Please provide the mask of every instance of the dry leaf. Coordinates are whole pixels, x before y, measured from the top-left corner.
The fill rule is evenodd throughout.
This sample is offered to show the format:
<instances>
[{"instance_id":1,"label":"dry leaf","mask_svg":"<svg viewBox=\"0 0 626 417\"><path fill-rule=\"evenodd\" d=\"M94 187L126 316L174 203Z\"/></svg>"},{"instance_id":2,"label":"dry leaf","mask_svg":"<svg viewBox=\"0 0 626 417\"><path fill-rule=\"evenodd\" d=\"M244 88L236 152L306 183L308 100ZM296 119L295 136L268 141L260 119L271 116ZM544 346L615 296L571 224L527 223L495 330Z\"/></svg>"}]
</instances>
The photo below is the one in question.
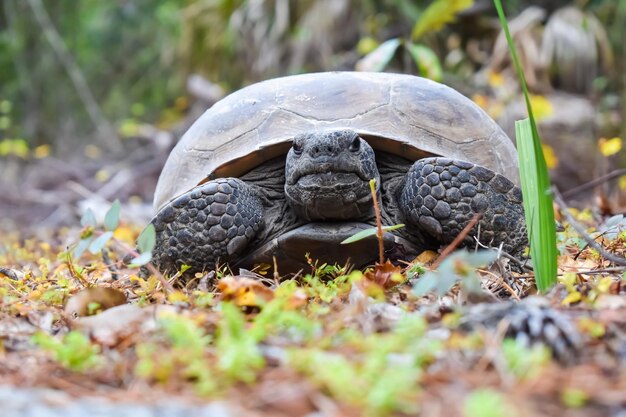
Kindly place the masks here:
<instances>
[{"instance_id":1,"label":"dry leaf","mask_svg":"<svg viewBox=\"0 0 626 417\"><path fill-rule=\"evenodd\" d=\"M272 300L274 296L274 291L257 280L243 277L226 277L219 280L217 286L222 293L223 301L233 301L236 305L244 307L260 306Z\"/></svg>"},{"instance_id":2,"label":"dry leaf","mask_svg":"<svg viewBox=\"0 0 626 417\"><path fill-rule=\"evenodd\" d=\"M402 268L394 265L388 260L382 264L377 263L375 266L373 271L367 271L364 275L366 279L380 286L384 289L388 289L394 287L403 282L405 278L402 273Z\"/></svg>"},{"instance_id":3,"label":"dry leaf","mask_svg":"<svg viewBox=\"0 0 626 417\"><path fill-rule=\"evenodd\" d=\"M156 322L158 318L165 314L173 314L176 310L174 306L160 305L150 306L142 308L134 304L125 304L114 307L94 316L82 317L72 321L72 327L83 331L89 334L92 339L105 346L115 346L122 340L132 335L152 330L156 327Z\"/></svg>"},{"instance_id":4,"label":"dry leaf","mask_svg":"<svg viewBox=\"0 0 626 417\"><path fill-rule=\"evenodd\" d=\"M95 287L82 290L70 298L66 304L65 311L69 316L73 318L93 315L100 311L103 311L115 306L121 305L126 303L126 296L118 290L106 287Z\"/></svg>"},{"instance_id":5,"label":"dry leaf","mask_svg":"<svg viewBox=\"0 0 626 417\"><path fill-rule=\"evenodd\" d=\"M609 138L611 139L604 138L600 138L598 142L598 146L601 153L606 157L611 156L618 153L622 148L622 141L620 137Z\"/></svg>"}]
</instances>

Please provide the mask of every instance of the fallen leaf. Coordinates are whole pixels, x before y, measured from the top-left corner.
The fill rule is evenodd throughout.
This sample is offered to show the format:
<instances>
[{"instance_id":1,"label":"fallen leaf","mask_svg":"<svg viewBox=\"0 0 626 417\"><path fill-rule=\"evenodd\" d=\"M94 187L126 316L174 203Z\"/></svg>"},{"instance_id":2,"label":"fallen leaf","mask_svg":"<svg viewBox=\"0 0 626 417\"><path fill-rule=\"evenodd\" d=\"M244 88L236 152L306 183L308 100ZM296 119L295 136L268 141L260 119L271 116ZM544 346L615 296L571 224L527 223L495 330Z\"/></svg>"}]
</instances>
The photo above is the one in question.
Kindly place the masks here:
<instances>
[{"instance_id":1,"label":"fallen leaf","mask_svg":"<svg viewBox=\"0 0 626 417\"><path fill-rule=\"evenodd\" d=\"M618 153L622 148L622 141L620 137L609 138L611 139L604 138L600 138L598 142L598 146L601 153L606 157L611 156Z\"/></svg>"},{"instance_id":2,"label":"fallen leaf","mask_svg":"<svg viewBox=\"0 0 626 417\"><path fill-rule=\"evenodd\" d=\"M121 305L126 303L126 296L118 290L106 287L95 287L82 290L70 298L66 304L65 311L70 317L74 318L93 315L98 311L103 311L115 306Z\"/></svg>"},{"instance_id":3,"label":"fallen leaf","mask_svg":"<svg viewBox=\"0 0 626 417\"><path fill-rule=\"evenodd\" d=\"M366 279L381 286L382 288L387 289L394 287L401 283L405 280L401 267L393 265L388 259L385 263L381 264L377 263L375 266L373 271L367 271L364 275Z\"/></svg>"},{"instance_id":4,"label":"fallen leaf","mask_svg":"<svg viewBox=\"0 0 626 417\"><path fill-rule=\"evenodd\" d=\"M176 308L172 306L162 305L155 305L142 308L134 304L124 304L109 309L99 314L92 316L78 318L72 321L72 328L80 330L90 335L93 340L105 346L115 346L122 340L132 335L150 331L156 328L157 324L157 319L165 314L170 314L175 312Z\"/></svg>"},{"instance_id":5,"label":"fallen leaf","mask_svg":"<svg viewBox=\"0 0 626 417\"><path fill-rule=\"evenodd\" d=\"M559 162L558 158L553 148L550 146L546 144L541 144L544 155L546 163L548 169L553 169L557 167Z\"/></svg>"},{"instance_id":6,"label":"fallen leaf","mask_svg":"<svg viewBox=\"0 0 626 417\"><path fill-rule=\"evenodd\" d=\"M274 296L274 291L257 280L244 277L231 277L233 276L220 279L217 284L218 289L222 292L223 301L233 301L237 306L246 307L260 306L272 300Z\"/></svg>"},{"instance_id":7,"label":"fallen leaf","mask_svg":"<svg viewBox=\"0 0 626 417\"><path fill-rule=\"evenodd\" d=\"M435 252L431 250L426 250L421 253L414 259L412 263L418 262L426 266L432 265L434 261L438 258L439 255Z\"/></svg>"}]
</instances>

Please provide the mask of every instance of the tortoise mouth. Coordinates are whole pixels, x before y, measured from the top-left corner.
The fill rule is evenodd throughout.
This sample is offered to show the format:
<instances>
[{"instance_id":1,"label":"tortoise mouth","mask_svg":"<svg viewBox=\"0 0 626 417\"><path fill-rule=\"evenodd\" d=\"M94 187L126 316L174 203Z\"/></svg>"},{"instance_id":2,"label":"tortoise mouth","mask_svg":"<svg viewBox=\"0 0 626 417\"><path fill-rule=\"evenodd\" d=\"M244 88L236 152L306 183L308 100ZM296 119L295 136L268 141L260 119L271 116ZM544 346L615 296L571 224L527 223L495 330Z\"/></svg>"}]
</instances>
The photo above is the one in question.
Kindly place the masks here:
<instances>
[{"instance_id":1,"label":"tortoise mouth","mask_svg":"<svg viewBox=\"0 0 626 417\"><path fill-rule=\"evenodd\" d=\"M326 172L305 174L296 179L297 186L305 190L326 189L341 190L351 188L362 184L365 180L361 176L354 172L336 172L328 171Z\"/></svg>"}]
</instances>

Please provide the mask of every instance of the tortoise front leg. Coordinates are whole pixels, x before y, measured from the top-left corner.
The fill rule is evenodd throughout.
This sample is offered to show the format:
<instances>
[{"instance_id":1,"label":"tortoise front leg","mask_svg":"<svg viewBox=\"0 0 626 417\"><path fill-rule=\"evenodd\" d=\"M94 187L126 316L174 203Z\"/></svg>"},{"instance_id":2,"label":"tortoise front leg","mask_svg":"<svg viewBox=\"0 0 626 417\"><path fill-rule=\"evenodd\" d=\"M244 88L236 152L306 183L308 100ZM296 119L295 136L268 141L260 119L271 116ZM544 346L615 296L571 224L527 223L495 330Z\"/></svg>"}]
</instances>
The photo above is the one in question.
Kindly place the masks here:
<instances>
[{"instance_id":1,"label":"tortoise front leg","mask_svg":"<svg viewBox=\"0 0 626 417\"><path fill-rule=\"evenodd\" d=\"M163 271L175 271L185 264L191 266L191 272L214 268L217 262L227 263L237 258L263 226L263 207L260 200L249 185L237 178L220 178L201 185L169 202L156 216L152 221L156 230L156 246L154 254L154 263Z\"/></svg>"},{"instance_id":2,"label":"tortoise front leg","mask_svg":"<svg viewBox=\"0 0 626 417\"><path fill-rule=\"evenodd\" d=\"M527 240L521 190L505 177L481 166L466 162L437 157L423 159L416 162L409 171L398 192L398 200L403 219L407 225L418 233L434 238L441 243L450 243L463 229L476 213L482 213L479 225L475 226L465 240L465 245L472 245L474 237L486 245L496 247L503 243L503 250L512 255L519 255L527 244Z\"/></svg>"}]
</instances>

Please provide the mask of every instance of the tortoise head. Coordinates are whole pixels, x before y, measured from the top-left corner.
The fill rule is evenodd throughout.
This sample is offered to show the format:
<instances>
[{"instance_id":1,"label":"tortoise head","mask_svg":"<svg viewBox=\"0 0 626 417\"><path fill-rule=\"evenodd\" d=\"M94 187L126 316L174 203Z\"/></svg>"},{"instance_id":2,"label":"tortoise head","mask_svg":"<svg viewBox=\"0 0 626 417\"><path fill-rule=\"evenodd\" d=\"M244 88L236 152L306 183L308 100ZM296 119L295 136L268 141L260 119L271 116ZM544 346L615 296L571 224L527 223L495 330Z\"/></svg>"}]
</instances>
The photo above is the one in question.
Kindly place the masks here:
<instances>
[{"instance_id":1,"label":"tortoise head","mask_svg":"<svg viewBox=\"0 0 626 417\"><path fill-rule=\"evenodd\" d=\"M285 194L288 203L302 219L313 221L320 220L332 220L363 219L371 216L373 211L372 198L369 183L370 179L376 179L377 189L380 182L379 173L376 166L375 155L370 145L355 132L348 129L317 131L300 134L294 138L292 146L287 155L285 174Z\"/></svg>"}]
</instances>

